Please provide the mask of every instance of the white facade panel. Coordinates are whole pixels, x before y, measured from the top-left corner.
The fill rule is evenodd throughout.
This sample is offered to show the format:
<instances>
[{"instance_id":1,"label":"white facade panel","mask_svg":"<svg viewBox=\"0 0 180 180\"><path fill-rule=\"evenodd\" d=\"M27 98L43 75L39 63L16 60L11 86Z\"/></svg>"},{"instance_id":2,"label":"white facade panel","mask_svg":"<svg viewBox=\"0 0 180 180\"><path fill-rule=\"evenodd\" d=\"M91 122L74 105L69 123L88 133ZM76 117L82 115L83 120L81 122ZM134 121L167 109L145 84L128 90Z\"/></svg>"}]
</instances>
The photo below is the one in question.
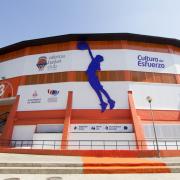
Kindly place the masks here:
<instances>
[{"instance_id":1,"label":"white facade panel","mask_svg":"<svg viewBox=\"0 0 180 180\"><path fill-rule=\"evenodd\" d=\"M129 89L133 91L133 95L135 103L137 109L150 109L149 104L147 101L146 97L149 96L152 98L152 109L161 110L180 110L180 85L167 84L149 83L141 83L137 82L139 83L130 83Z\"/></svg>"},{"instance_id":2,"label":"white facade panel","mask_svg":"<svg viewBox=\"0 0 180 180\"><path fill-rule=\"evenodd\" d=\"M5 79L9 78L16 77L20 76L24 74L23 72L25 68L26 58L27 57L20 57L22 58L18 58L11 60L3 62L0 63L0 80L3 77L7 78Z\"/></svg>"},{"instance_id":3,"label":"white facade panel","mask_svg":"<svg viewBox=\"0 0 180 180\"><path fill-rule=\"evenodd\" d=\"M144 132L148 147L148 149L156 149L157 151L157 148L161 150L176 150L180 149L180 124L155 124L155 130L157 138L158 143L156 143L155 134L153 129L153 125L151 124L144 124Z\"/></svg>"},{"instance_id":4,"label":"white facade panel","mask_svg":"<svg viewBox=\"0 0 180 180\"><path fill-rule=\"evenodd\" d=\"M41 74L58 72L71 71L85 71L87 68L91 60L87 51L73 50L63 51L50 53L46 53L26 56L19 58L14 59L0 63L0 69L2 73L1 76L8 78L24 75ZM108 70L126 70L150 72L180 74L180 55L176 55L165 53L154 52L133 50L123 49L105 49L103 50L93 50L94 56L99 54L103 56L104 60L101 64L101 69L105 71ZM47 63L42 69L38 68L37 64L40 57L46 57Z\"/></svg>"},{"instance_id":5,"label":"white facade panel","mask_svg":"<svg viewBox=\"0 0 180 180\"><path fill-rule=\"evenodd\" d=\"M157 137L159 139L178 139L179 141L180 137L180 124L155 124L155 128ZM144 130L145 136L148 140L148 138L153 139L154 139L155 135L154 137L153 125L151 124L144 124Z\"/></svg>"},{"instance_id":6,"label":"white facade panel","mask_svg":"<svg viewBox=\"0 0 180 180\"><path fill-rule=\"evenodd\" d=\"M21 86L18 91L18 93L20 96L20 100L18 108L18 111L41 110L48 110L65 109L66 107L67 101L68 91L73 91L73 109L99 109L99 103L100 105L98 98L93 90L87 82L72 82L70 83L57 83L38 85L25 86ZM116 104L115 109L127 109L128 107L127 95L128 87L128 83L115 83L109 82L105 83L105 81L103 84L105 89L106 89L112 98L116 100ZM56 90L60 93L56 96L55 96L48 94L48 89ZM33 98L33 94L37 91L37 96ZM54 99L54 102L49 100Z\"/></svg>"},{"instance_id":7,"label":"white facade panel","mask_svg":"<svg viewBox=\"0 0 180 180\"><path fill-rule=\"evenodd\" d=\"M66 85L67 84L44 84L42 85L23 86L22 86L19 88L18 93L20 96L20 102L18 107L18 111L37 110L47 110L64 109L66 106L68 91L64 91L63 88L68 89ZM48 89L52 90L56 90L60 93L55 96L48 93Z\"/></svg>"},{"instance_id":8,"label":"white facade panel","mask_svg":"<svg viewBox=\"0 0 180 180\"><path fill-rule=\"evenodd\" d=\"M173 56L174 58L175 65L177 73L178 74L180 74L180 56L179 55L175 55Z\"/></svg>"},{"instance_id":9,"label":"white facade panel","mask_svg":"<svg viewBox=\"0 0 180 180\"><path fill-rule=\"evenodd\" d=\"M122 149L127 150L132 149L136 149L136 146L135 137L134 133L70 133L69 140L68 149L73 149L90 150L118 150Z\"/></svg>"},{"instance_id":10,"label":"white facade panel","mask_svg":"<svg viewBox=\"0 0 180 180\"><path fill-rule=\"evenodd\" d=\"M17 125L15 126L14 127L12 136L12 140L31 140L33 139L33 135L35 131L36 125Z\"/></svg>"},{"instance_id":11,"label":"white facade panel","mask_svg":"<svg viewBox=\"0 0 180 180\"><path fill-rule=\"evenodd\" d=\"M33 147L31 148L36 149L60 149L62 136L62 133L35 133L33 136Z\"/></svg>"},{"instance_id":12,"label":"white facade panel","mask_svg":"<svg viewBox=\"0 0 180 180\"><path fill-rule=\"evenodd\" d=\"M33 141L32 143L34 132L35 134L36 125L17 125L15 126L14 126L13 130L11 146L15 148L23 148L28 149L32 147Z\"/></svg>"},{"instance_id":13,"label":"white facade panel","mask_svg":"<svg viewBox=\"0 0 180 180\"><path fill-rule=\"evenodd\" d=\"M67 102L68 91L73 91L73 109L100 109L99 100L95 92L87 82L68 82L66 83L57 83L37 85L24 86L20 86L18 93L20 96L20 100L18 108L18 111L41 110L48 110L65 109ZM151 96L153 100L152 103L152 108L159 110L180 110L180 85L164 84L152 83L118 82L102 82L105 90L109 93L111 97L116 103L114 109L129 109L128 100L128 90L133 91L133 95L135 103L136 109L149 109L149 104L146 99L147 96ZM59 93L55 95L49 94L48 91L49 89L58 91ZM105 97L102 98L106 101Z\"/></svg>"}]
</instances>

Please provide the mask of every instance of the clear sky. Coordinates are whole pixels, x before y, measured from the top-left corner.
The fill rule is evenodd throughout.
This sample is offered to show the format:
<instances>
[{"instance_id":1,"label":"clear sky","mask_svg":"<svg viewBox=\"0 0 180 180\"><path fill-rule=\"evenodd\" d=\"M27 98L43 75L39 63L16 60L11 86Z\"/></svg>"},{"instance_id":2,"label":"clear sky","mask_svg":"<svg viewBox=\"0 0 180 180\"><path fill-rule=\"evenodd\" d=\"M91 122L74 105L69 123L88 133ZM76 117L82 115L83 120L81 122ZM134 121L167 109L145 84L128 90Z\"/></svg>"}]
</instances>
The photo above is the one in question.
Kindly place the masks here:
<instances>
[{"instance_id":1,"label":"clear sky","mask_svg":"<svg viewBox=\"0 0 180 180\"><path fill-rule=\"evenodd\" d=\"M0 0L0 48L20 41L39 38L59 35L73 33L120 33L125 32L150 35L167 37L180 39L180 24L179 20L180 14L180 0Z\"/></svg>"}]
</instances>

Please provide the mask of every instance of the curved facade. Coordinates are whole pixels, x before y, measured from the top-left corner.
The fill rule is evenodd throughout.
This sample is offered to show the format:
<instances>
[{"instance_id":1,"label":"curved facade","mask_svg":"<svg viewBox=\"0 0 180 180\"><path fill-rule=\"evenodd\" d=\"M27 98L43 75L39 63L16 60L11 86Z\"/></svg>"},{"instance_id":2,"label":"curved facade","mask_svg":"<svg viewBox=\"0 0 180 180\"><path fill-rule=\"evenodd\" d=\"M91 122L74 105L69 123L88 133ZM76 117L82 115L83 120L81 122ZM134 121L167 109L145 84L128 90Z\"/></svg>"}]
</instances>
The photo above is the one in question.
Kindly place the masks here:
<instances>
[{"instance_id":1,"label":"curved facade","mask_svg":"<svg viewBox=\"0 0 180 180\"><path fill-rule=\"evenodd\" d=\"M177 142L180 137L180 40L130 34L84 34L82 35L67 35L27 41L22 42L6 47L0 49L0 113L3 114L10 111L6 123L2 131L1 139L12 140L12 147L19 147L18 141L21 142L21 147L26 148L31 146L32 149L42 149L43 142L43 149L84 150L141 150L145 149L150 150L162 150L175 149L179 148ZM102 103L96 90L90 82L90 78L86 72L92 60L90 55L87 49L82 50L78 49L77 45L80 41L86 42L92 51L94 58L98 55L104 58L96 72L96 78L107 93L102 93L102 89L98 89L101 93L103 100L108 105L102 113ZM111 97L115 102L114 106L111 106L107 97ZM152 101L148 101L147 96L152 97Z\"/></svg>"}]
</instances>

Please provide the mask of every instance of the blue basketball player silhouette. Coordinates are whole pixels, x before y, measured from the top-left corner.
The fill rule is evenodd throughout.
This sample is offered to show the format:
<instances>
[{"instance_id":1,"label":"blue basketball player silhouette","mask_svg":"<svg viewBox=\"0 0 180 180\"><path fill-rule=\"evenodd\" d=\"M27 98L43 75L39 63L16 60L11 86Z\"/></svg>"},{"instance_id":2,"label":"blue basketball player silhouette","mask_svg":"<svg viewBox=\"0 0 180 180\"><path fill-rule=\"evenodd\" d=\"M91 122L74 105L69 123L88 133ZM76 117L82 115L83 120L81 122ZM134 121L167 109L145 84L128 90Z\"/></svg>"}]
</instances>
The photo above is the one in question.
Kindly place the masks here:
<instances>
[{"instance_id":1,"label":"blue basketball player silhouette","mask_svg":"<svg viewBox=\"0 0 180 180\"><path fill-rule=\"evenodd\" d=\"M105 102L104 101L102 97L102 93L106 97L110 107L110 109L113 109L115 105L115 102L109 95L103 87L98 78L96 74L97 71L101 71L101 68L100 63L105 60L104 59L103 56L99 55L96 55L94 58L92 52L89 46L86 42L79 42L77 46L79 50L88 50L89 54L91 58L91 61L86 71L86 72L88 79L89 83L96 93L99 99L101 108L101 112L104 112L106 109L108 104Z\"/></svg>"}]
</instances>

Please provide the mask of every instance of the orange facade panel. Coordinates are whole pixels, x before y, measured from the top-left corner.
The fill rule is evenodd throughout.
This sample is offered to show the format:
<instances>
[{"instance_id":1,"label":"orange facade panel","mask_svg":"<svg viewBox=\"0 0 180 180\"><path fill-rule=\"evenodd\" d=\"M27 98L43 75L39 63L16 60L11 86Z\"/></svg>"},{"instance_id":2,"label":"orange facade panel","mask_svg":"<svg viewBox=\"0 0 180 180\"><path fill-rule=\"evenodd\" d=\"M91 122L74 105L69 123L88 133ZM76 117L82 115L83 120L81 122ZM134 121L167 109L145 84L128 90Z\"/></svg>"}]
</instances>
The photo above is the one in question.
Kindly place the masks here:
<instances>
[{"instance_id":1,"label":"orange facade panel","mask_svg":"<svg viewBox=\"0 0 180 180\"><path fill-rule=\"evenodd\" d=\"M4 92L3 95L0 96L0 100L2 98L7 98L13 96L15 96L17 93L18 87L21 83L21 79L22 79L21 77L17 77L15 78L11 78L3 80L0 80L0 84L4 86L3 89Z\"/></svg>"},{"instance_id":2,"label":"orange facade panel","mask_svg":"<svg viewBox=\"0 0 180 180\"><path fill-rule=\"evenodd\" d=\"M172 74L160 73L142 72L136 71L100 71L96 73L100 81L127 81L144 82L163 83L167 83L174 84L178 83L176 75ZM86 72L82 71L75 71L71 72L62 72L45 74L33 75L26 76L26 80L25 85L38 84L54 83L63 82L82 82L87 81L87 79Z\"/></svg>"},{"instance_id":3,"label":"orange facade panel","mask_svg":"<svg viewBox=\"0 0 180 180\"><path fill-rule=\"evenodd\" d=\"M105 40L106 41L88 41L88 43L92 49L127 49L140 50L147 51L158 52L171 53L180 54L180 48L172 46L170 46L166 44L161 44L147 43L134 41L120 40L113 40L109 41ZM36 46L32 46L28 47L18 50L8 53L0 55L0 62L1 62L9 60L27 55L39 54L43 53L47 53L60 51L75 50L77 49L77 41L71 41L67 42L62 42L50 44Z\"/></svg>"},{"instance_id":4,"label":"orange facade panel","mask_svg":"<svg viewBox=\"0 0 180 180\"><path fill-rule=\"evenodd\" d=\"M7 112L11 112L10 111L12 107L12 105L0 105L0 115Z\"/></svg>"}]
</instances>

